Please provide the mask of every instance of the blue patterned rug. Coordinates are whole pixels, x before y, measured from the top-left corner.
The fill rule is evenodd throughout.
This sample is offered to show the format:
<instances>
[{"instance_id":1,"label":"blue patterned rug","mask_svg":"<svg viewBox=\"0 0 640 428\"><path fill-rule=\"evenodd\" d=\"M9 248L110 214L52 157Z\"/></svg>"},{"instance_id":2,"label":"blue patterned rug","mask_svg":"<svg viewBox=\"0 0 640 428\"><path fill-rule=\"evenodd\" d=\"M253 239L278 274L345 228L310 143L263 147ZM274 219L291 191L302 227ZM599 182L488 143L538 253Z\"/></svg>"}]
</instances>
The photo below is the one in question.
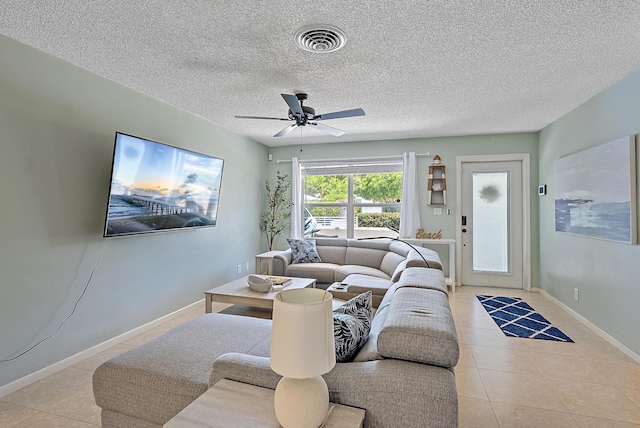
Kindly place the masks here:
<instances>
[{"instance_id":1,"label":"blue patterned rug","mask_svg":"<svg viewBox=\"0 0 640 428\"><path fill-rule=\"evenodd\" d=\"M505 297L499 296L477 295L477 297L487 312L501 329L506 336L519 337L568 342L574 342L568 337L520 298Z\"/></svg>"}]
</instances>

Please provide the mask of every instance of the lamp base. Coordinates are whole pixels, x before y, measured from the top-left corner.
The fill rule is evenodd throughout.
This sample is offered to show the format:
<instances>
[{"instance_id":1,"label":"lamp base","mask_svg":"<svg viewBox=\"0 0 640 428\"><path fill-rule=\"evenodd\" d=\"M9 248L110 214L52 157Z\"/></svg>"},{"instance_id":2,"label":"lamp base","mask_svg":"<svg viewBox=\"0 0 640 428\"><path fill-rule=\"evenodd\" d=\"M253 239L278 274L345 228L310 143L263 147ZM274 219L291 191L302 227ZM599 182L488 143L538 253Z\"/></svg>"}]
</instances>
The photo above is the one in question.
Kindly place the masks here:
<instances>
[{"instance_id":1,"label":"lamp base","mask_svg":"<svg viewBox=\"0 0 640 428\"><path fill-rule=\"evenodd\" d=\"M320 375L315 377L306 379L298 379L283 377L278 384L275 391L274 403L276 416L283 428L319 428L327 416L329 403L329 395L326 383Z\"/></svg>"}]
</instances>

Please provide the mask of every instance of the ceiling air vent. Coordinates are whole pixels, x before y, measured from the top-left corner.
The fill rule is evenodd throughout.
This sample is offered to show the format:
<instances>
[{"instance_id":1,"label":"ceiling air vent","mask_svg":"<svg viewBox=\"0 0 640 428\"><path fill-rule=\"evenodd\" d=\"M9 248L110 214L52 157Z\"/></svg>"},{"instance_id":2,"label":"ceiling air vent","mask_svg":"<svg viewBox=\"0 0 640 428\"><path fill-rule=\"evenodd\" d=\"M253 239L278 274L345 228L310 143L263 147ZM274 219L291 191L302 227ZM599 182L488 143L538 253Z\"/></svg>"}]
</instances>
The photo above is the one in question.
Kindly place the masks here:
<instances>
[{"instance_id":1,"label":"ceiling air vent","mask_svg":"<svg viewBox=\"0 0 640 428\"><path fill-rule=\"evenodd\" d=\"M304 50L317 53L326 53L335 51L343 47L346 41L346 37L343 31L335 27L328 25L321 25L315 24L304 27L297 31L295 38L296 44Z\"/></svg>"}]
</instances>

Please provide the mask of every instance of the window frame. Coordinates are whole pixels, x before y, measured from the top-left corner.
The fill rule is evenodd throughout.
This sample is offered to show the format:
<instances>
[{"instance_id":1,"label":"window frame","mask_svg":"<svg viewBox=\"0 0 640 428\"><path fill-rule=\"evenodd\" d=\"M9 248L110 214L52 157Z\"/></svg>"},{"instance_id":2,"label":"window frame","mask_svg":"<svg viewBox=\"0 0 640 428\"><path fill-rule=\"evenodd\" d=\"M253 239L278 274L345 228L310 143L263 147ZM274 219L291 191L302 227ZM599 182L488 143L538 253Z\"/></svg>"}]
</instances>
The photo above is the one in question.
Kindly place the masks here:
<instances>
[{"instance_id":1,"label":"window frame","mask_svg":"<svg viewBox=\"0 0 640 428\"><path fill-rule=\"evenodd\" d=\"M302 183L300 187L302 205L300 209L303 216L305 208L311 212L314 207L337 207L346 209L346 237L352 239L355 235L356 208L375 207L385 208L386 207L397 208L399 213L401 209L401 202L386 203L382 202L356 202L354 195L354 176L364 174L378 174L399 173L402 177L403 171L403 161L395 157L377 159L373 161L342 160L317 162L309 161L300 163L300 171ZM324 175L343 175L347 177L347 202L306 202L305 197L305 177L310 176L321 176Z\"/></svg>"}]
</instances>

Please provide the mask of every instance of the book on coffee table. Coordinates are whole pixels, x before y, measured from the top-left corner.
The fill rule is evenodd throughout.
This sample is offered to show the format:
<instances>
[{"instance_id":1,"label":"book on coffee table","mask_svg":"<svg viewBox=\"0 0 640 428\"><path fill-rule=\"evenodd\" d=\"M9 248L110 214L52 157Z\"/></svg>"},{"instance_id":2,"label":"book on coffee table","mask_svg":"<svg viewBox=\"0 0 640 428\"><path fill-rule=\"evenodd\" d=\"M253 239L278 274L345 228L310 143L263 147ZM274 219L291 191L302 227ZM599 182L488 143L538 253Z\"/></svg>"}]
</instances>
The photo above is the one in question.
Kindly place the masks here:
<instances>
[{"instance_id":1,"label":"book on coffee table","mask_svg":"<svg viewBox=\"0 0 640 428\"><path fill-rule=\"evenodd\" d=\"M271 277L267 277L264 279L273 283L273 285L279 285L283 287L283 288L291 284L293 279L289 278L279 277L269 276Z\"/></svg>"}]
</instances>

